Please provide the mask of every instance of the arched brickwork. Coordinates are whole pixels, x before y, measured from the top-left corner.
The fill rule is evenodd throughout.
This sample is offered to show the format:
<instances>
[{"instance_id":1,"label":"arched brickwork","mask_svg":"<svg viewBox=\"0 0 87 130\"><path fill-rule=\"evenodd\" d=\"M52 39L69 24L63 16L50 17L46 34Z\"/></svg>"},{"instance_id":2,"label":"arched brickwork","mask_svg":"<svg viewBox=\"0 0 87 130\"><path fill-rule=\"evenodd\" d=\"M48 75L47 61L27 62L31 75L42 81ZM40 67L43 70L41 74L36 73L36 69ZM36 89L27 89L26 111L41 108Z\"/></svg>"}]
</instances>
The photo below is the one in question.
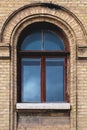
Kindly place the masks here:
<instances>
[{"instance_id":1,"label":"arched brickwork","mask_svg":"<svg viewBox=\"0 0 87 130\"><path fill-rule=\"evenodd\" d=\"M56 18L61 20L63 24L64 22L66 25L67 27L67 25L71 27L76 36L77 40L81 41L86 39L85 38L86 33L84 27L77 17L71 12L63 7L48 3L37 3L35 4L31 4L23 7L17 10L10 16L9 17L4 24L1 31L1 42L5 42L9 43L10 41L11 36L14 30L19 23L20 25L20 21L22 21L26 19L29 19L30 17L41 16L41 15L44 16L48 15L49 16L54 16ZM44 21L44 18L43 19Z\"/></svg>"},{"instance_id":2,"label":"arched brickwork","mask_svg":"<svg viewBox=\"0 0 87 130\"><path fill-rule=\"evenodd\" d=\"M9 44L11 47L11 109L12 107L11 116L11 129L13 130L13 120L15 121L14 126L14 130L16 130L16 113L12 111L14 111L14 107L16 103L16 89L17 85L16 76L17 75L16 68L17 60L16 53L17 41L19 36L21 32L24 28L32 23L39 22L48 22L54 24L62 29L66 35L69 42L70 48L70 80L69 84L70 88L70 103L72 107L71 114L71 125L70 123L71 130L76 129L76 89L76 51L76 47L79 43L80 46L82 43L86 44L86 33L83 25L73 13L63 7L56 5L48 3L38 3L36 4L31 4L23 7L15 11L7 20L4 24L2 29L1 32L1 38L0 40L4 47L6 45L4 44Z\"/></svg>"}]
</instances>

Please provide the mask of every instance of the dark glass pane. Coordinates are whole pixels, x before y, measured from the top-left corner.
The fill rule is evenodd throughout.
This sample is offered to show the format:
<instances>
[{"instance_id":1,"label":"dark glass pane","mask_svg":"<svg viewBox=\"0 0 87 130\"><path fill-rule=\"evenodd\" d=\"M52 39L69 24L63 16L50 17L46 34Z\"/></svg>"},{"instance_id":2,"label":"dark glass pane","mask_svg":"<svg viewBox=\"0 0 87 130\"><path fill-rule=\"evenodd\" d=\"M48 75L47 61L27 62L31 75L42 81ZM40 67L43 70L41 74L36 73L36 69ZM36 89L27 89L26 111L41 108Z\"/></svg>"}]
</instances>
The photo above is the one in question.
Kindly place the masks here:
<instances>
[{"instance_id":1,"label":"dark glass pane","mask_svg":"<svg viewBox=\"0 0 87 130\"><path fill-rule=\"evenodd\" d=\"M65 49L64 44L62 40L62 38L61 40L59 36L56 36L58 35L54 33L49 31L45 31L44 34L44 50L64 50Z\"/></svg>"},{"instance_id":2,"label":"dark glass pane","mask_svg":"<svg viewBox=\"0 0 87 130\"><path fill-rule=\"evenodd\" d=\"M40 95L40 59L23 58L22 61L22 102L40 102L40 98L41 100Z\"/></svg>"},{"instance_id":3,"label":"dark glass pane","mask_svg":"<svg viewBox=\"0 0 87 130\"><path fill-rule=\"evenodd\" d=\"M64 100L64 58L58 58L52 59L54 58L50 58L46 60L46 101L49 102L63 102Z\"/></svg>"},{"instance_id":4,"label":"dark glass pane","mask_svg":"<svg viewBox=\"0 0 87 130\"><path fill-rule=\"evenodd\" d=\"M41 32L35 32L37 33L33 33L27 36L24 40L21 47L21 50L41 50L42 48L42 37Z\"/></svg>"}]
</instances>

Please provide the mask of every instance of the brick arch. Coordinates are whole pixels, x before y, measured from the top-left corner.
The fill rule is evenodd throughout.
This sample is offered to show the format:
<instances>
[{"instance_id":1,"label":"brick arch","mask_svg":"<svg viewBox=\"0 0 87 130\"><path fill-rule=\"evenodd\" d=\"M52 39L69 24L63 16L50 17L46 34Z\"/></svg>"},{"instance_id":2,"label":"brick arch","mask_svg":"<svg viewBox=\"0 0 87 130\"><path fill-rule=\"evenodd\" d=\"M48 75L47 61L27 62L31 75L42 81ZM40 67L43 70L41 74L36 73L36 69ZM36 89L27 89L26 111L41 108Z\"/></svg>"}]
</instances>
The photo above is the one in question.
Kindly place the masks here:
<instances>
[{"instance_id":1,"label":"brick arch","mask_svg":"<svg viewBox=\"0 0 87 130\"><path fill-rule=\"evenodd\" d=\"M36 17L37 14L39 18L40 17L43 16L43 20L44 22L44 17L48 15L48 16L52 16L56 18L57 19L61 20L61 28L63 23L64 25L65 23L65 27L69 27L73 30L68 33L73 32L74 32L76 37L77 43L79 43L79 44L84 40L86 40L86 32L83 25L82 24L78 18L71 12L63 7L61 7L61 6L49 3L36 3L34 4L30 4L20 8L13 13L9 17L4 24L1 31L1 42L6 43L10 43L11 37L13 34L14 30L18 28L18 24L19 26L24 20L29 19L32 17ZM59 25L60 27L60 24ZM69 29L68 30L69 32Z\"/></svg>"},{"instance_id":2,"label":"brick arch","mask_svg":"<svg viewBox=\"0 0 87 130\"><path fill-rule=\"evenodd\" d=\"M66 27L64 22L63 24L63 21L59 18L55 17L52 15L45 15L47 14L43 15L41 14L39 15L35 15L31 17L25 18L23 21L19 22L19 24L15 27L17 28L14 28L13 34L11 36L11 40L10 44L12 45L12 43L14 47L17 47L17 41L20 34L22 30L33 23L40 22L47 22L55 25L59 27L66 35L67 40L71 43L72 39L74 42L75 38L75 35L72 29L69 25L67 26L66 24ZM14 43L13 41L14 38Z\"/></svg>"}]
</instances>

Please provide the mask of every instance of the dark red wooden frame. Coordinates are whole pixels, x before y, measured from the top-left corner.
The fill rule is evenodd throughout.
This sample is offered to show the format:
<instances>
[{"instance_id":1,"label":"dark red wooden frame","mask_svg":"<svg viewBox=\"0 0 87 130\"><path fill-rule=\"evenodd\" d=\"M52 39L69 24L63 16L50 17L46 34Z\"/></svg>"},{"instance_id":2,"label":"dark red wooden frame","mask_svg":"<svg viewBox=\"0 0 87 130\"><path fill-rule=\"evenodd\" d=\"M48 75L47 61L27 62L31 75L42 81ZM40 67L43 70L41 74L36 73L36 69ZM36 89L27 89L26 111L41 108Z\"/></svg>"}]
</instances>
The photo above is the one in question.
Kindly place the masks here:
<instances>
[{"instance_id":1,"label":"dark red wooden frame","mask_svg":"<svg viewBox=\"0 0 87 130\"><path fill-rule=\"evenodd\" d=\"M64 91L65 89L64 94L64 100L65 102L69 102L69 93L67 91L68 87L67 86L67 79L69 75L67 75L67 63L69 63L69 46L68 41L64 33L61 32L63 31L58 31L60 32L56 32L62 39L64 41L65 47L65 51L43 51L45 50L39 51L22 51L20 50L21 46L20 48L21 45L18 46L17 57L17 102L21 102L21 79L22 81L21 77L22 73L21 66L21 59L24 58L36 58L40 57L41 59L41 77L44 77L42 78L41 79L41 102L46 102L46 79L45 74L46 72L45 69L46 71L45 66L46 66L45 59L46 58L50 57L51 58L55 57L56 58L63 58L61 57L65 58L65 76L64 80L65 78L64 85L65 83L64 87L65 85ZM44 67L44 71L43 69Z\"/></svg>"}]
</instances>

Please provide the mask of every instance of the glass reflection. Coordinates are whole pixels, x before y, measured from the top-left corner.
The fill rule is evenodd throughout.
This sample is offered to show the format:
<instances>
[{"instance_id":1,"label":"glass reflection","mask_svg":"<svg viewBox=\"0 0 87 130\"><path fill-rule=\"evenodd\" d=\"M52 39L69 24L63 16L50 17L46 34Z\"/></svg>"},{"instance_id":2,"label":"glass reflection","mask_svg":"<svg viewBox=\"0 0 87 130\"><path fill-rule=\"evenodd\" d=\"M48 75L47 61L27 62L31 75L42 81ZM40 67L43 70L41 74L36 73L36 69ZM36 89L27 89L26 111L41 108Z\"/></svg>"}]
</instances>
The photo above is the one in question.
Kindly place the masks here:
<instances>
[{"instance_id":1,"label":"glass reflection","mask_svg":"<svg viewBox=\"0 0 87 130\"><path fill-rule=\"evenodd\" d=\"M21 47L21 50L41 50L42 46L42 36L41 32L37 32L33 33L27 36L24 40Z\"/></svg>"},{"instance_id":2,"label":"glass reflection","mask_svg":"<svg viewBox=\"0 0 87 130\"><path fill-rule=\"evenodd\" d=\"M64 58L60 58L52 59L54 58L50 58L46 60L46 101L49 102L57 102L64 101Z\"/></svg>"},{"instance_id":3,"label":"glass reflection","mask_svg":"<svg viewBox=\"0 0 87 130\"><path fill-rule=\"evenodd\" d=\"M40 98L41 100L40 95L40 59L23 58L22 61L22 102L40 102Z\"/></svg>"},{"instance_id":4,"label":"glass reflection","mask_svg":"<svg viewBox=\"0 0 87 130\"><path fill-rule=\"evenodd\" d=\"M47 50L64 50L65 48L64 49L64 44L61 38L56 34L50 31L45 31L44 34L44 49Z\"/></svg>"}]
</instances>

